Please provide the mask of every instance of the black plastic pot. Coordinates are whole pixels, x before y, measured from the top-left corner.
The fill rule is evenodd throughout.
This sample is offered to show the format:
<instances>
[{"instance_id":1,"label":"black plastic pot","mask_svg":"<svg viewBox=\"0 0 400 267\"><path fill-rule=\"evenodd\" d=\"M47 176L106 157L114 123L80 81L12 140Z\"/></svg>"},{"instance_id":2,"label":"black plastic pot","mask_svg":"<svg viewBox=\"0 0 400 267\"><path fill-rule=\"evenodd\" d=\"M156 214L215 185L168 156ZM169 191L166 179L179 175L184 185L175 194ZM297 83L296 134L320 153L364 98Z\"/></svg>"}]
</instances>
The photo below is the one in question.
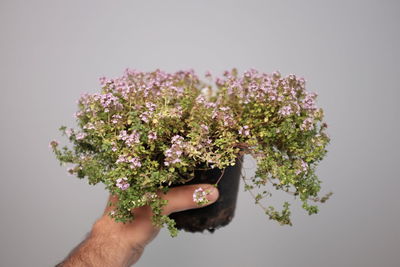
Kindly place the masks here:
<instances>
[{"instance_id":1,"label":"black plastic pot","mask_svg":"<svg viewBox=\"0 0 400 267\"><path fill-rule=\"evenodd\" d=\"M229 224L233 217L235 211L239 185L243 156L237 158L235 165L226 168L223 175L218 183L219 197L217 201L209 206L173 213L169 217L175 220L177 228L190 232L202 232L206 230L213 232L218 228ZM215 184L222 174L222 170L215 168L216 169L204 170L199 170L195 171L195 177L184 185L201 183Z\"/></svg>"}]
</instances>

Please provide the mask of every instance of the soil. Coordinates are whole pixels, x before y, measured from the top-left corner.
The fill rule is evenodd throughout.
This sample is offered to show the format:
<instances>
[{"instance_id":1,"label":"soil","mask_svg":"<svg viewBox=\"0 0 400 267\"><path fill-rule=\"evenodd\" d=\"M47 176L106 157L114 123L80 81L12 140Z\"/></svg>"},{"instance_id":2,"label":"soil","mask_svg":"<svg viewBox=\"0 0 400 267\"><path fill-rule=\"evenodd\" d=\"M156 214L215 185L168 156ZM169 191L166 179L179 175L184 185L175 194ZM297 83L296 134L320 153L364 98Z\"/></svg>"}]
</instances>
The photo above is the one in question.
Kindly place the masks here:
<instances>
[{"instance_id":1,"label":"soil","mask_svg":"<svg viewBox=\"0 0 400 267\"><path fill-rule=\"evenodd\" d=\"M214 203L206 207L173 213L169 216L176 221L176 228L191 232L203 232L205 229L212 233L217 229L230 223L234 215L239 185L243 156L237 158L235 165L226 168L218 184L219 196L218 200ZM222 169L217 169L203 170L199 170L195 171L195 178L185 184L195 184L202 183L215 184L222 174Z\"/></svg>"}]
</instances>

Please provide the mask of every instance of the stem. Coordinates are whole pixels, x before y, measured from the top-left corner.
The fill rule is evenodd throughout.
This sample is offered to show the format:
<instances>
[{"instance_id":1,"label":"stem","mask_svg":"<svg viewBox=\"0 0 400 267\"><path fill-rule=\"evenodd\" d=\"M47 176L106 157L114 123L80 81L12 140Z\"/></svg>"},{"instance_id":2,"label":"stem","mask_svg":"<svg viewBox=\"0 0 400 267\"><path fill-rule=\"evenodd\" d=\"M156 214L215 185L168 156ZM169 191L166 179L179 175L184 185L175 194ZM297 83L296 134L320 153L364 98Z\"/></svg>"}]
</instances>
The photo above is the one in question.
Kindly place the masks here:
<instances>
[{"instance_id":1,"label":"stem","mask_svg":"<svg viewBox=\"0 0 400 267\"><path fill-rule=\"evenodd\" d=\"M220 182L221 179L224 174L226 168L225 167L222 171L221 175L220 176L215 184L215 187L217 187L219 182Z\"/></svg>"},{"instance_id":2,"label":"stem","mask_svg":"<svg viewBox=\"0 0 400 267\"><path fill-rule=\"evenodd\" d=\"M252 191L253 190L248 189L247 191L249 191L249 192L256 202L256 204L260 206L264 211L265 213L267 210L267 208L260 203L260 202L256 200L256 196L255 195ZM241 177L245 184L245 185L249 185L246 181L245 175L244 177L242 170L241 172Z\"/></svg>"},{"instance_id":3,"label":"stem","mask_svg":"<svg viewBox=\"0 0 400 267\"><path fill-rule=\"evenodd\" d=\"M324 197L321 198L317 197L310 197L309 195L308 199L315 202L320 202L324 203L321 201ZM298 193L287 190L282 190L285 192L296 197L298 194ZM331 191L330 193L327 193L328 197L331 195Z\"/></svg>"}]
</instances>

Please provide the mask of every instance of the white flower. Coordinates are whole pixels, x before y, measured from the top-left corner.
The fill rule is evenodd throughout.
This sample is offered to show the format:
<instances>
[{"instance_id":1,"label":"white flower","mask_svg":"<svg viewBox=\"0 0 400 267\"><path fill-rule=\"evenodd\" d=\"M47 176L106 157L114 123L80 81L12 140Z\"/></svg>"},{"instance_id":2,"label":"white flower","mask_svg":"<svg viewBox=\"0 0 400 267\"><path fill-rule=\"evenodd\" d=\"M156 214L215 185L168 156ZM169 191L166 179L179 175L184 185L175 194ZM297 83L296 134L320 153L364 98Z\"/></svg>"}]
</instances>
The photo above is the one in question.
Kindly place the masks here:
<instances>
[{"instance_id":1,"label":"white flower","mask_svg":"<svg viewBox=\"0 0 400 267\"><path fill-rule=\"evenodd\" d=\"M76 137L77 140L81 140L85 138L87 136L86 133L81 132L77 134Z\"/></svg>"},{"instance_id":2,"label":"white flower","mask_svg":"<svg viewBox=\"0 0 400 267\"><path fill-rule=\"evenodd\" d=\"M200 187L196 189L193 194L193 200L196 204L201 205L203 205L209 203L209 200L205 197L211 193L211 191L209 190L205 190L201 187Z\"/></svg>"}]
</instances>

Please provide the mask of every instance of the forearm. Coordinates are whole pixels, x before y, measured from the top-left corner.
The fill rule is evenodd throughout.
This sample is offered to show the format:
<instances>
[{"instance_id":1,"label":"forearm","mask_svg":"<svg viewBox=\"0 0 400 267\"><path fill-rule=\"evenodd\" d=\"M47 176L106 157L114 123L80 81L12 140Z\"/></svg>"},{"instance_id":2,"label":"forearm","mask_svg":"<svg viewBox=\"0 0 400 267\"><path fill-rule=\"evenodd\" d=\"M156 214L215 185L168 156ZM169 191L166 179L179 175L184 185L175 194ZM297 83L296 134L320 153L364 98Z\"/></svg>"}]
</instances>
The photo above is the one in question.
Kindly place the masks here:
<instances>
[{"instance_id":1,"label":"forearm","mask_svg":"<svg viewBox=\"0 0 400 267\"><path fill-rule=\"evenodd\" d=\"M101 267L116 266L130 266L136 262L140 257L144 248L140 245L133 246L122 243L120 236L104 231L98 231L94 228L88 235L87 238L83 241L74 249L70 253L65 260L55 266L58 267L68 267L72 266L76 267L83 266L97 266Z\"/></svg>"},{"instance_id":2,"label":"forearm","mask_svg":"<svg viewBox=\"0 0 400 267\"><path fill-rule=\"evenodd\" d=\"M142 254L145 246L152 241L160 230L158 226L153 225L152 220L153 213L150 206L146 205L132 210L135 216L133 221L125 223L117 222L107 214L114 208L108 204L103 214L96 222L93 226L92 230L86 239L74 249L70 253L65 260L57 265L59 267L68 267L72 266L77 267L83 266L110 267L126 267L136 263ZM168 201L168 205L163 209L163 214L168 215L172 213L189 209L198 208L198 204L193 199L193 192L201 186L206 192L212 192L206 196L209 201L206 205L210 205L217 200L219 195L218 190L212 185L204 184L180 186L170 189L168 193L161 196ZM115 195L110 195L109 200L112 204L119 200Z\"/></svg>"}]
</instances>

